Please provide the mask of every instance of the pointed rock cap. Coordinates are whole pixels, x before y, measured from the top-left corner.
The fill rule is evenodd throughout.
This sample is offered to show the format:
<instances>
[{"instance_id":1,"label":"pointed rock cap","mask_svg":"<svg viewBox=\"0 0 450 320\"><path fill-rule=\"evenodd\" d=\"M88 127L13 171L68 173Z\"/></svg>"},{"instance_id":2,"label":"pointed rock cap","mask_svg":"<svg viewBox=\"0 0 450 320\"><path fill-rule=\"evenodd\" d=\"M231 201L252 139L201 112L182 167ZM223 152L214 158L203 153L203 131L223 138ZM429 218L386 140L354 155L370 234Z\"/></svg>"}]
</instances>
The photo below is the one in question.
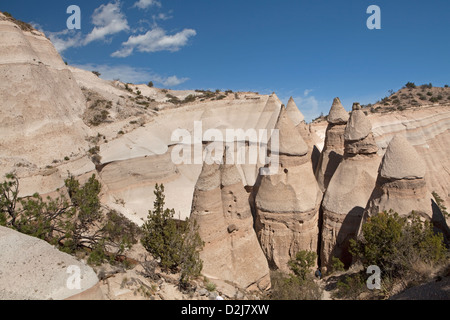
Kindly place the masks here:
<instances>
[{"instance_id":1,"label":"pointed rock cap","mask_svg":"<svg viewBox=\"0 0 450 320\"><path fill-rule=\"evenodd\" d=\"M205 149L204 154L205 152L205 157L200 175L194 188L202 191L206 191L211 190L216 188L220 188L221 178L220 165L215 162L209 165L206 159L208 153L206 149L209 145Z\"/></svg>"},{"instance_id":2,"label":"pointed rock cap","mask_svg":"<svg viewBox=\"0 0 450 320\"><path fill-rule=\"evenodd\" d=\"M349 116L348 112L345 109L341 103L340 99L337 96L333 101L327 120L329 123L336 124L344 124L348 122Z\"/></svg>"},{"instance_id":3,"label":"pointed rock cap","mask_svg":"<svg viewBox=\"0 0 450 320\"><path fill-rule=\"evenodd\" d=\"M293 98L291 96L286 107L286 110L288 115L294 124L294 126L296 126L303 121L304 121L304 116L298 108Z\"/></svg>"},{"instance_id":4,"label":"pointed rock cap","mask_svg":"<svg viewBox=\"0 0 450 320\"><path fill-rule=\"evenodd\" d=\"M419 156L414 148L403 135L396 135L390 142L386 150L386 152L383 158L380 170L380 175L385 178L396 179L416 179L425 177L426 165L422 158Z\"/></svg>"},{"instance_id":5,"label":"pointed rock cap","mask_svg":"<svg viewBox=\"0 0 450 320\"><path fill-rule=\"evenodd\" d=\"M275 126L277 119L279 115L279 111L282 103L276 95L275 92L269 96L256 124L256 129L271 129Z\"/></svg>"},{"instance_id":6,"label":"pointed rock cap","mask_svg":"<svg viewBox=\"0 0 450 320\"><path fill-rule=\"evenodd\" d=\"M308 146L291 120L287 113L286 109L282 108L279 115L275 128L279 130L279 144L278 148L272 145L270 140L268 147L271 152L278 152L279 154L295 156L302 156L308 154Z\"/></svg>"},{"instance_id":7,"label":"pointed rock cap","mask_svg":"<svg viewBox=\"0 0 450 320\"><path fill-rule=\"evenodd\" d=\"M352 111L357 110L361 110L361 106L359 102L354 102L352 107Z\"/></svg>"},{"instance_id":8,"label":"pointed rock cap","mask_svg":"<svg viewBox=\"0 0 450 320\"><path fill-rule=\"evenodd\" d=\"M350 118L346 126L344 136L345 140L350 141L361 140L368 136L371 132L372 126L370 122L363 112L363 111L357 109L351 112Z\"/></svg>"}]
</instances>

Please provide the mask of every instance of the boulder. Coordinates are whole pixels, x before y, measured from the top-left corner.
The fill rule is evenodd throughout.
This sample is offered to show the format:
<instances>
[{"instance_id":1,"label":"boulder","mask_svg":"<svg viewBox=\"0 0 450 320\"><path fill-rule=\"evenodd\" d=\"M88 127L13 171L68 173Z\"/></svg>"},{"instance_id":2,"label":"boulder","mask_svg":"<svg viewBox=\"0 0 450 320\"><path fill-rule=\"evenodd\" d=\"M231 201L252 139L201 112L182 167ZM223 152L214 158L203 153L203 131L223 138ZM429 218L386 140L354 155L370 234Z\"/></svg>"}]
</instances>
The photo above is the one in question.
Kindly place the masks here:
<instances>
[{"instance_id":1,"label":"boulder","mask_svg":"<svg viewBox=\"0 0 450 320\"><path fill-rule=\"evenodd\" d=\"M97 276L91 267L69 255L58 250L43 240L26 235L5 227L0 227L0 278L0 300L61 300L65 299L72 300L103 300L103 295L100 289ZM78 273L80 277L79 286L77 282Z\"/></svg>"}]
</instances>

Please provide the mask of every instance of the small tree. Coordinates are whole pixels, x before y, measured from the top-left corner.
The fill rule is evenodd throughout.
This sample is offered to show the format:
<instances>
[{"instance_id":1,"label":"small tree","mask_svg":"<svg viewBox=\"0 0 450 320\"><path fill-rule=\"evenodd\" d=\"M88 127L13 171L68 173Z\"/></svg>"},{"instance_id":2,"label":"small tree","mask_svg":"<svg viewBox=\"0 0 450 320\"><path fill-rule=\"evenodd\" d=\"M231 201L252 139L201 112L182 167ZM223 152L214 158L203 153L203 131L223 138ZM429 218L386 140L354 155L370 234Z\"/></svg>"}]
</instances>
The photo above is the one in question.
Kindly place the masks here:
<instances>
[{"instance_id":1,"label":"small tree","mask_svg":"<svg viewBox=\"0 0 450 320\"><path fill-rule=\"evenodd\" d=\"M307 275L315 265L317 260L317 254L312 251L301 250L296 254L295 259L291 259L288 263L288 265L295 275L299 277L303 280L305 280Z\"/></svg>"},{"instance_id":2,"label":"small tree","mask_svg":"<svg viewBox=\"0 0 450 320\"><path fill-rule=\"evenodd\" d=\"M198 228L195 222L191 222L188 218L185 222L178 222L173 219L174 213L174 209L164 208L165 204L164 185L160 185L156 184L154 193L156 197L153 211L150 210L146 221L143 226L143 235L141 242L145 249L155 257L161 259L160 264L163 269L167 271L181 271L181 282L187 282L191 276L195 276L200 274L202 267L202 263L199 256L199 252L202 248L203 244L198 233Z\"/></svg>"},{"instance_id":3,"label":"small tree","mask_svg":"<svg viewBox=\"0 0 450 320\"><path fill-rule=\"evenodd\" d=\"M44 240L56 246L62 251L72 253L82 249L88 249L97 264L107 259L111 261L121 254L133 244L137 242L136 238L139 232L139 228L116 211L105 212L98 197L102 186L93 174L83 186L71 174L65 181L68 197L61 191L59 197L43 199L38 193L26 198L18 198L19 180L12 174L7 174L7 180L0 185L0 224L14 229L18 231Z\"/></svg>"},{"instance_id":4,"label":"small tree","mask_svg":"<svg viewBox=\"0 0 450 320\"><path fill-rule=\"evenodd\" d=\"M153 87L154 85L152 81L151 80L148 84L148 87Z\"/></svg>"}]
</instances>

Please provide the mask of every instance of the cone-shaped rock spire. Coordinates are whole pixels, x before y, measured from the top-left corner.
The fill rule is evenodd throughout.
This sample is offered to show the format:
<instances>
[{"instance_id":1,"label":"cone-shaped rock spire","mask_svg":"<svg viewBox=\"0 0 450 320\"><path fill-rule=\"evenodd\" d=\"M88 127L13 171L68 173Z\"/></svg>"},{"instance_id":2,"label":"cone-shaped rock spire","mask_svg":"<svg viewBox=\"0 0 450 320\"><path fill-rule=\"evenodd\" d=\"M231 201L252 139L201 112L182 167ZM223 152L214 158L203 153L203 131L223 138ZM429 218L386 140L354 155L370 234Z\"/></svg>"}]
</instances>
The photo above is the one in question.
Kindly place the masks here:
<instances>
[{"instance_id":1,"label":"cone-shaped rock spire","mask_svg":"<svg viewBox=\"0 0 450 320\"><path fill-rule=\"evenodd\" d=\"M304 122L304 116L298 108L293 98L291 96L286 107L286 110L289 117L292 121L294 125L295 126L296 126L302 122L303 120Z\"/></svg>"},{"instance_id":2,"label":"cone-shaped rock spire","mask_svg":"<svg viewBox=\"0 0 450 320\"><path fill-rule=\"evenodd\" d=\"M391 141L388 146L381 165L380 174L383 178L400 179L411 179L422 178L425 176L426 166L422 159L404 136L400 135L396 135Z\"/></svg>"},{"instance_id":3,"label":"cone-shaped rock spire","mask_svg":"<svg viewBox=\"0 0 450 320\"><path fill-rule=\"evenodd\" d=\"M306 155L308 152L308 146L297 129L294 125L287 113L287 110L282 107L276 124L275 129L279 130L279 144L278 148L269 143L271 153L276 152L281 155L300 156Z\"/></svg>"}]
</instances>

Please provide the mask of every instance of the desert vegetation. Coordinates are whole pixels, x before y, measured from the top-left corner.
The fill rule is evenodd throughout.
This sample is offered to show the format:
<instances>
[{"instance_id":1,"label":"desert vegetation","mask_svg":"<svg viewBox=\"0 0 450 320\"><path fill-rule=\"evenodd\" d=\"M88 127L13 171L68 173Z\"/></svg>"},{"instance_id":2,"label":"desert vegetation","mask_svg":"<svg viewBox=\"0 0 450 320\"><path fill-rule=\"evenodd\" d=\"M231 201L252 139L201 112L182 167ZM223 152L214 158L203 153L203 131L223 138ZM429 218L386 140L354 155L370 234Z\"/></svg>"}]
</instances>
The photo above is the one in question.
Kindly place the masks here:
<instances>
[{"instance_id":1,"label":"desert vegetation","mask_svg":"<svg viewBox=\"0 0 450 320\"><path fill-rule=\"evenodd\" d=\"M195 221L189 220L188 218L184 221L176 221L173 219L175 213L173 209L164 208L165 206L164 185L160 185L156 184L154 193L156 197L154 204L154 209L149 211L147 219L142 228L143 235L141 241L144 248L156 258L160 260L160 265L164 271L181 272L180 284L185 287L192 277L199 276L202 269L202 262L200 258L199 253L204 245L198 233L198 227Z\"/></svg>"},{"instance_id":2,"label":"desert vegetation","mask_svg":"<svg viewBox=\"0 0 450 320\"><path fill-rule=\"evenodd\" d=\"M30 197L24 198L19 198L19 181L15 175L8 174L5 181L0 185L0 225L9 227L22 233L42 239L58 247L61 251L74 254L82 250L89 255L88 261L93 264L99 264L106 261L113 262L135 243L140 232L138 227L132 223L119 213L113 210L108 210L101 205L99 197L101 186L93 174L83 185L71 175L65 181L66 192L60 190L59 197L52 199L48 196L45 200L37 193Z\"/></svg>"}]
</instances>

